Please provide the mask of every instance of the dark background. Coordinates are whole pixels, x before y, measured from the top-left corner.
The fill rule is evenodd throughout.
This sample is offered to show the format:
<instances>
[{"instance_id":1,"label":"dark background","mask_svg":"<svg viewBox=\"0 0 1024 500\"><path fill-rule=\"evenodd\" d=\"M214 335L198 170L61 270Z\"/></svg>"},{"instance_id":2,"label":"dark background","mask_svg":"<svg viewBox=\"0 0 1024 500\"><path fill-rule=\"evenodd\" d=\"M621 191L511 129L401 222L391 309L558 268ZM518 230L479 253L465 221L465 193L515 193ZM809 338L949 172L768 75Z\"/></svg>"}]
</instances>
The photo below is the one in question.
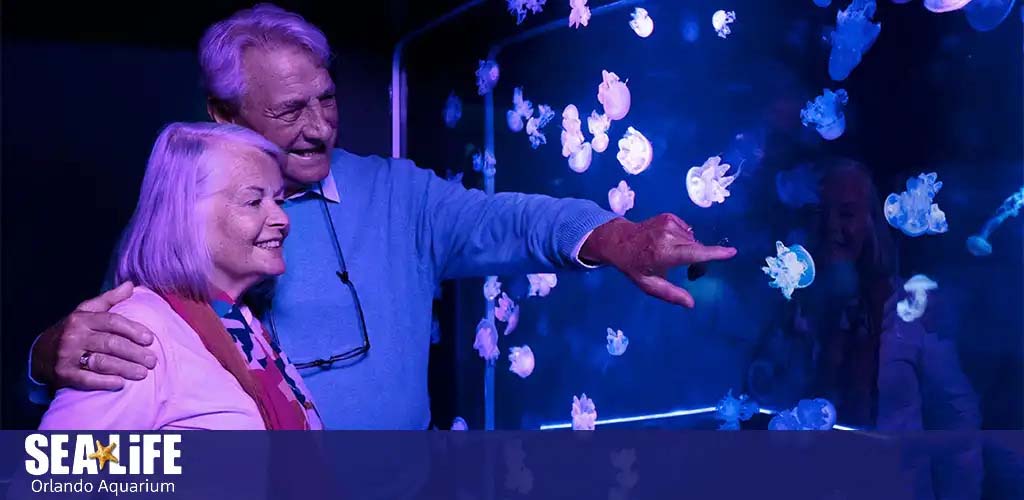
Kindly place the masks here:
<instances>
[{"instance_id":1,"label":"dark background","mask_svg":"<svg viewBox=\"0 0 1024 500\"><path fill-rule=\"evenodd\" d=\"M727 41L716 37L709 22L720 1L645 2L656 24L653 36L641 40L627 28L628 10L596 18L582 30L561 29L508 49L501 56L502 77L495 91L499 191L516 190L593 199L605 207L607 190L626 177L614 157L617 140L631 124L652 140L656 157L650 171L627 179L638 195L633 221L671 210L692 224L707 243L727 236L742 254L690 287L700 305L690 313L646 298L612 270L563 275L549 298L525 300L519 332L501 340L502 354L496 367L498 428L526 428L567 419L572 395L585 392L596 400L602 418L713 404L728 388L743 389L745 369L766 319L784 301L759 270L776 239L787 240L800 221L776 200L774 173L828 154L847 154L870 165L882 194L902 190L906 177L935 170L946 185L936 199L951 222L947 235L899 239L903 276L926 272L954 297L962 362L982 400L986 428L1023 428L1022 308L1022 220L1010 219L991 237L996 253L983 261L967 255L963 243L1022 182L1022 37L1019 11L991 33L974 32L959 13L932 15L917 3L898 5L879 0L880 38L845 82L832 82L827 75L828 47L821 39L840 2L825 10L806 0L732 2L738 18ZM194 50L205 27L252 2L190 0L154 5L5 2L2 23L2 307L2 427L33 428L42 409L27 402L24 382L25 358L32 337L97 291L115 238L132 213L149 147L163 123L207 119ZM482 143L482 98L476 95L473 73L491 42L568 15L567 5L551 0L545 11L518 26L501 1L493 0L411 45L407 53L409 90L408 157L437 171L466 171L465 185L480 186L466 147ZM337 56L332 69L341 100L340 146L360 154L390 154L389 94L391 51L399 37L460 3L453 1L310 2L277 2L324 29ZM585 117L595 107L601 68L628 78L634 102L628 118L612 125L610 146L582 176L567 170L558 142L560 116L546 128L549 143L534 152L523 135L509 133L503 118L515 86L526 86L526 97L559 111L574 102ZM475 428L482 428L482 362L471 348L474 328L483 308L479 279L446 285L437 309L444 334L432 353L431 394L435 421L442 426L460 414ZM682 184L686 170L714 154L743 158L748 145L735 141L740 133L766 154L761 162L748 161L726 204L703 210L689 202ZM799 123L799 109L826 87L850 92L847 134L829 144ZM507 347L529 343L537 356L538 369L525 381L508 372ZM606 326L624 330L632 341L625 357L610 358L603 347ZM453 89L464 100L463 118L453 131L444 127L441 109ZM682 24L693 17L700 35L693 44L682 39ZM521 294L524 277L501 277Z\"/></svg>"}]
</instances>

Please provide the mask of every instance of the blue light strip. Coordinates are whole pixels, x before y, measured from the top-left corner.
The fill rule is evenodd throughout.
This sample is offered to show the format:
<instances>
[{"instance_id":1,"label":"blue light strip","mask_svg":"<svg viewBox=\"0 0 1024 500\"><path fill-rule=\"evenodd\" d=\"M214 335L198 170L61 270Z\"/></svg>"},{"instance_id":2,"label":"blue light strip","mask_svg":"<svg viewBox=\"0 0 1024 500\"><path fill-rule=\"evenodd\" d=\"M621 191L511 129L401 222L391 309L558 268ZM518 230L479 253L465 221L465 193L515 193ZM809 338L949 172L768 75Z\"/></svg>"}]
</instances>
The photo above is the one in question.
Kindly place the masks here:
<instances>
[{"instance_id":1,"label":"blue light strip","mask_svg":"<svg viewBox=\"0 0 1024 500\"><path fill-rule=\"evenodd\" d=\"M604 420L597 420L594 425L602 425L633 422L645 421L676 417L709 413L715 412L718 408L713 406L686 410L681 410L664 413L660 413L616 418ZM572 429L572 423L549 424L542 425L539 430ZM858 431L861 429L839 425L834 425L832 429L843 431ZM759 413L769 415L775 415L777 411L764 408L759 408Z\"/></svg>"}]
</instances>

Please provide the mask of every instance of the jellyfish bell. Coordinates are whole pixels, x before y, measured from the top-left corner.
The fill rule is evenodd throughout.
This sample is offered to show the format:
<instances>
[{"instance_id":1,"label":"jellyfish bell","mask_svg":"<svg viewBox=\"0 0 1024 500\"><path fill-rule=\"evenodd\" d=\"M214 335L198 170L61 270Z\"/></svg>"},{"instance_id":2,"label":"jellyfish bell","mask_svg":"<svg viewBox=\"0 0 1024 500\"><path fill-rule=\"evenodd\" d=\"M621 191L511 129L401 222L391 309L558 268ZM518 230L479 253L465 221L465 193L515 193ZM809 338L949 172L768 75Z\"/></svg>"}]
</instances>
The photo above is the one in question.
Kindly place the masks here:
<instances>
[{"instance_id":1,"label":"jellyfish bell","mask_svg":"<svg viewBox=\"0 0 1024 500\"><path fill-rule=\"evenodd\" d=\"M815 265L813 259L807 250L801 245L793 245L787 248L796 255L798 261L805 265L804 269L799 278L797 284L797 288L804 288L811 285L813 282L816 274Z\"/></svg>"},{"instance_id":2,"label":"jellyfish bell","mask_svg":"<svg viewBox=\"0 0 1024 500\"><path fill-rule=\"evenodd\" d=\"M776 241L776 256L766 258L767 267L762 267L763 272L771 278L769 285L773 288L778 288L786 299L790 300L793 292L797 289L806 287L813 283L815 276L815 267L811 255L800 245L785 246L781 241Z\"/></svg>"},{"instance_id":3,"label":"jellyfish bell","mask_svg":"<svg viewBox=\"0 0 1024 500\"><path fill-rule=\"evenodd\" d=\"M650 166L653 156L653 149L649 140L638 131L630 126L625 134L618 142L619 151L617 155L618 160L628 174L636 175L642 173Z\"/></svg>"},{"instance_id":4,"label":"jellyfish bell","mask_svg":"<svg viewBox=\"0 0 1024 500\"><path fill-rule=\"evenodd\" d=\"M514 111L510 110L507 113L507 123L510 130L514 132L519 132L523 130L524 125L522 117Z\"/></svg>"},{"instance_id":5,"label":"jellyfish bell","mask_svg":"<svg viewBox=\"0 0 1024 500\"><path fill-rule=\"evenodd\" d=\"M462 103L460 98L452 91L447 99L444 111L444 117L447 128L454 128L461 117L462 113Z\"/></svg>"},{"instance_id":6,"label":"jellyfish bell","mask_svg":"<svg viewBox=\"0 0 1024 500\"><path fill-rule=\"evenodd\" d=\"M971 27L978 31L984 32L992 30L1004 21L1012 10L1014 2L1014 0L973 0L964 9L967 20Z\"/></svg>"},{"instance_id":7,"label":"jellyfish bell","mask_svg":"<svg viewBox=\"0 0 1024 500\"><path fill-rule=\"evenodd\" d=\"M456 417L453 422L450 430L455 431L468 431L468 425L466 421L461 417Z\"/></svg>"},{"instance_id":8,"label":"jellyfish bell","mask_svg":"<svg viewBox=\"0 0 1024 500\"><path fill-rule=\"evenodd\" d=\"M607 148L609 144L610 140L607 134L602 133L595 136L591 142L593 152L601 153L604 152Z\"/></svg>"},{"instance_id":9,"label":"jellyfish bell","mask_svg":"<svg viewBox=\"0 0 1024 500\"><path fill-rule=\"evenodd\" d=\"M992 246L986 239L979 235L975 235L967 238L967 248L972 255L979 256L989 256L992 252Z\"/></svg>"},{"instance_id":10,"label":"jellyfish bell","mask_svg":"<svg viewBox=\"0 0 1024 500\"><path fill-rule=\"evenodd\" d=\"M635 33L642 38L646 38L653 32L654 26L653 19L651 19L646 9L637 7L632 14L632 19L629 24Z\"/></svg>"},{"instance_id":11,"label":"jellyfish bell","mask_svg":"<svg viewBox=\"0 0 1024 500\"><path fill-rule=\"evenodd\" d=\"M847 9L838 11L836 28L831 35L832 48L829 63L829 75L833 80L838 81L844 80L860 62L863 56L873 45L881 31L881 24L871 22L877 6L874 0L853 0Z\"/></svg>"},{"instance_id":12,"label":"jellyfish bell","mask_svg":"<svg viewBox=\"0 0 1024 500\"><path fill-rule=\"evenodd\" d=\"M609 206L613 212L623 217L626 212L634 207L635 199L635 193L623 179L616 187L609 190L608 194Z\"/></svg>"},{"instance_id":13,"label":"jellyfish bell","mask_svg":"<svg viewBox=\"0 0 1024 500\"><path fill-rule=\"evenodd\" d=\"M691 201L699 207L708 208L714 203L723 203L730 194L727 188L732 184L738 175L724 176L732 165L721 163L720 156L712 156L701 166L695 166L688 170L686 177L686 188Z\"/></svg>"},{"instance_id":14,"label":"jellyfish bell","mask_svg":"<svg viewBox=\"0 0 1024 500\"><path fill-rule=\"evenodd\" d=\"M934 13L942 13L954 11L961 9L971 2L973 0L924 0L924 4L925 8Z\"/></svg>"},{"instance_id":15,"label":"jellyfish bell","mask_svg":"<svg viewBox=\"0 0 1024 500\"><path fill-rule=\"evenodd\" d=\"M736 21L736 15L734 11L717 10L712 17L712 25L719 37L726 38L731 32L730 26L728 25Z\"/></svg>"},{"instance_id":16,"label":"jellyfish bell","mask_svg":"<svg viewBox=\"0 0 1024 500\"><path fill-rule=\"evenodd\" d=\"M604 106L604 114L611 120L620 120L626 116L630 108L631 100L631 95L626 83L622 82L615 73L604 70L602 70L602 76L603 80L598 89L598 101Z\"/></svg>"},{"instance_id":17,"label":"jellyfish bell","mask_svg":"<svg viewBox=\"0 0 1024 500\"><path fill-rule=\"evenodd\" d=\"M590 143L583 143L581 147L574 153L569 156L568 163L570 169L577 173L582 173L588 170L592 160L592 149Z\"/></svg>"},{"instance_id":18,"label":"jellyfish bell","mask_svg":"<svg viewBox=\"0 0 1024 500\"><path fill-rule=\"evenodd\" d=\"M932 291L938 288L937 283L924 275L918 274L909 279L904 285L904 290L912 293Z\"/></svg>"},{"instance_id":19,"label":"jellyfish bell","mask_svg":"<svg viewBox=\"0 0 1024 500\"><path fill-rule=\"evenodd\" d=\"M521 347L512 347L508 357L510 364L509 370L515 373L522 378L526 378L531 375L535 367L535 359L532 350L527 344Z\"/></svg>"},{"instance_id":20,"label":"jellyfish bell","mask_svg":"<svg viewBox=\"0 0 1024 500\"><path fill-rule=\"evenodd\" d=\"M813 0L815 4L816 5L820 7L829 7L831 4L832 0Z\"/></svg>"}]
</instances>

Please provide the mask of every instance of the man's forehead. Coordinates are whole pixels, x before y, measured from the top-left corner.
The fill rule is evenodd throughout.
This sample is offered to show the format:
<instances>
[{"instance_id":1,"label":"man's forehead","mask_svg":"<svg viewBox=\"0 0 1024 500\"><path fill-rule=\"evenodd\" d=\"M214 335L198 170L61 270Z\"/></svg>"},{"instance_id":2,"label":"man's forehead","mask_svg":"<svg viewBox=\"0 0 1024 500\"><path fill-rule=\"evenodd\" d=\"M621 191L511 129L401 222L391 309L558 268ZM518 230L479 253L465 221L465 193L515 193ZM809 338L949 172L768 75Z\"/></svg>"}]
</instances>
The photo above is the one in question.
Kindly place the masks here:
<instances>
[{"instance_id":1,"label":"man's forehead","mask_svg":"<svg viewBox=\"0 0 1024 500\"><path fill-rule=\"evenodd\" d=\"M274 101L285 101L296 98L307 99L313 94L324 92L333 86L333 82L327 69L319 64L315 57L301 48L288 46L272 48L249 48L244 55L243 62L247 80L253 90L262 90Z\"/></svg>"}]
</instances>

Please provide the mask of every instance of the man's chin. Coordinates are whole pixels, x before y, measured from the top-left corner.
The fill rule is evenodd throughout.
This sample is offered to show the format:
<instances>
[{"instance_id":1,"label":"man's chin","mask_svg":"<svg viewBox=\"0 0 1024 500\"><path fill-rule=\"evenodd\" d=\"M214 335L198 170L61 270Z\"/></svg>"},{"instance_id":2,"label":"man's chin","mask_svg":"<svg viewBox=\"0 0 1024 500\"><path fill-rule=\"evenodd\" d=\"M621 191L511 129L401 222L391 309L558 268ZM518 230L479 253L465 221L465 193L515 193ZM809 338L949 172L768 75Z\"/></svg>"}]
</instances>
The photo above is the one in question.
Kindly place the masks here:
<instances>
[{"instance_id":1,"label":"man's chin","mask_svg":"<svg viewBox=\"0 0 1024 500\"><path fill-rule=\"evenodd\" d=\"M284 176L289 180L297 184L306 185L318 182L327 177L329 170L329 160L326 156L319 161L315 162L303 159L298 161L290 155L285 169Z\"/></svg>"}]
</instances>

